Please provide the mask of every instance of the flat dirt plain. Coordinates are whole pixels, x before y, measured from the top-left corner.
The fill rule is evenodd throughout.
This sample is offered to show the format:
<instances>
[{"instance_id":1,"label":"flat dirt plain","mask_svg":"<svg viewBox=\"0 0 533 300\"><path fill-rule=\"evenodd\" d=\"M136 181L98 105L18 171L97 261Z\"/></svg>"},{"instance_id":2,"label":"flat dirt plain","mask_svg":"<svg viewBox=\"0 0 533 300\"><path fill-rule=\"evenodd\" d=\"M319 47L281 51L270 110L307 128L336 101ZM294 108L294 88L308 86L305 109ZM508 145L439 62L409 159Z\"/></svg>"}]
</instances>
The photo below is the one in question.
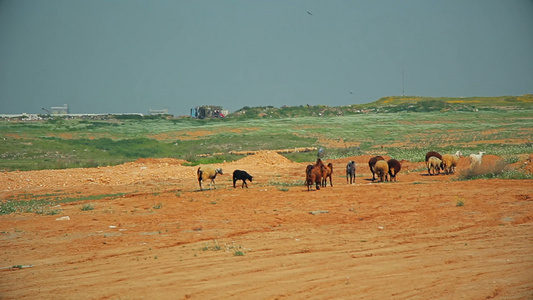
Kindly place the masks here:
<instances>
[{"instance_id":1,"label":"flat dirt plain","mask_svg":"<svg viewBox=\"0 0 533 300\"><path fill-rule=\"evenodd\" d=\"M99 199L61 203L57 214L15 213L0 216L1 244L0 299L410 299L533 299L533 180L485 180L455 181L456 175L428 176L421 163L404 162L396 182L372 182L367 163L370 155L325 161L334 163L333 186L310 192L302 184L306 164L293 162L274 152L264 151L230 163L215 164L226 173L217 177L217 189L200 191L195 177L196 167L183 166L181 161L173 159L140 159L135 162L111 167L2 173L0 177L1 199L45 195L79 198L94 195L110 195ZM255 177L249 188L232 187L231 173L236 169L246 170ZM358 168L356 184L346 184L344 168L348 160L355 160ZM469 167L468 158L461 158L457 172ZM531 162L530 155L513 165L522 168ZM499 157L485 155L482 164L489 164ZM95 210L81 210L86 203L92 205ZM524 168L531 172L531 164Z\"/></svg>"}]
</instances>

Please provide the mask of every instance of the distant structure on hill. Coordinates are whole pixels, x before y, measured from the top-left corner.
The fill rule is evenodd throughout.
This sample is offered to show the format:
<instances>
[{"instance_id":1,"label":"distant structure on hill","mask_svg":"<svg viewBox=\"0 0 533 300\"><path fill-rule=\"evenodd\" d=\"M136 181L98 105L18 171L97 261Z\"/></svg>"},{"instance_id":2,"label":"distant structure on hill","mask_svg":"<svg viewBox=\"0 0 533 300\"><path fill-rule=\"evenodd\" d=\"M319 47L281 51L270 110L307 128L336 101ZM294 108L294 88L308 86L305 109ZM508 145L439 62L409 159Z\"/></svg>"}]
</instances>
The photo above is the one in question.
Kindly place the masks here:
<instances>
[{"instance_id":1,"label":"distant structure on hill","mask_svg":"<svg viewBox=\"0 0 533 300\"><path fill-rule=\"evenodd\" d=\"M168 108L164 108L166 109L150 109L150 115L166 115L170 114L168 112Z\"/></svg>"},{"instance_id":2,"label":"distant structure on hill","mask_svg":"<svg viewBox=\"0 0 533 300\"><path fill-rule=\"evenodd\" d=\"M67 104L62 105L64 106L58 107L51 107L50 114L55 115L61 115L70 114L70 112L69 108Z\"/></svg>"},{"instance_id":3,"label":"distant structure on hill","mask_svg":"<svg viewBox=\"0 0 533 300\"><path fill-rule=\"evenodd\" d=\"M193 108L191 108L191 118L203 119L208 118L223 118L227 116L229 112L228 110L223 110L221 106L217 106L203 105L205 106L200 106Z\"/></svg>"}]
</instances>

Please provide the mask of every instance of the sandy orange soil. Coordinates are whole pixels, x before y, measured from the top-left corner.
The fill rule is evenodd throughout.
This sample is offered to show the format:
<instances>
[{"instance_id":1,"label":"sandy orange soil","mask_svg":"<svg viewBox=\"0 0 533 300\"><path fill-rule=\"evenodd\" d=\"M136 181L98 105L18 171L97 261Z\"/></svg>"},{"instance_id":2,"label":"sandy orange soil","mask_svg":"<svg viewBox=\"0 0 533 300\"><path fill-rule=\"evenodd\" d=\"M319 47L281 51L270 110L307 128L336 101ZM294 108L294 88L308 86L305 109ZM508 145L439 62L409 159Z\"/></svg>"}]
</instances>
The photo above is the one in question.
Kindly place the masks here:
<instances>
[{"instance_id":1,"label":"sandy orange soil","mask_svg":"<svg viewBox=\"0 0 533 300\"><path fill-rule=\"evenodd\" d=\"M261 152L235 162L218 164L226 173L217 177L217 189L200 191L195 177L196 167L182 166L182 161L171 159L146 159L113 167L0 173L1 198L51 194L63 197L85 197L89 195L124 195L61 204L57 215L22 213L0 216L1 245L0 299L356 299L533 299L533 180L486 180L454 181L455 175L428 176L421 163L404 162L397 182L372 182L367 163L369 155L329 161L334 163L333 186L310 192L302 184L306 164L295 163L273 152ZM255 177L249 188L232 188L231 173L236 169L246 170ZM356 160L358 169L356 184L347 185L343 169L349 160ZM468 159L462 157L458 170L469 168ZM81 206L90 203L95 210L83 211ZM484 163L497 159L486 155Z\"/></svg>"}]
</instances>

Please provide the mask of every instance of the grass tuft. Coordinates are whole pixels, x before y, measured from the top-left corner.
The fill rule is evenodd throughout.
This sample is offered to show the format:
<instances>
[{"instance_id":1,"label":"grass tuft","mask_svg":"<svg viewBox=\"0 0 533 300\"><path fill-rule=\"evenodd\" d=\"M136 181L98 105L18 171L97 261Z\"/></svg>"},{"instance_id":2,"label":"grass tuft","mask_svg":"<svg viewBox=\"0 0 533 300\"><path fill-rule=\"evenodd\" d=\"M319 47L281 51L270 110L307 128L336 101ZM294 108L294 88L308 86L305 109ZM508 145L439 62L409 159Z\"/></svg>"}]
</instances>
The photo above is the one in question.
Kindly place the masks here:
<instances>
[{"instance_id":1,"label":"grass tuft","mask_svg":"<svg viewBox=\"0 0 533 300\"><path fill-rule=\"evenodd\" d=\"M87 211L94 210L94 206L91 204L84 204L81 209L83 211Z\"/></svg>"}]
</instances>

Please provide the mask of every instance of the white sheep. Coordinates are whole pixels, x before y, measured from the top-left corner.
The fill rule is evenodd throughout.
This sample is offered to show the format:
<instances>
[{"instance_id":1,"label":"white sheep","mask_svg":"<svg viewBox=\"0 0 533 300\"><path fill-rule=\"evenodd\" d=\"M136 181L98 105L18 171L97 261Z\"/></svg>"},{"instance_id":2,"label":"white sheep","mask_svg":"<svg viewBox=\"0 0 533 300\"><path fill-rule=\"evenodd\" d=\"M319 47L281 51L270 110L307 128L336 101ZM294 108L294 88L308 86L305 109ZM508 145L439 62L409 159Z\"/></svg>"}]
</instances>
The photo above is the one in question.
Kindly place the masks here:
<instances>
[{"instance_id":1,"label":"white sheep","mask_svg":"<svg viewBox=\"0 0 533 300\"><path fill-rule=\"evenodd\" d=\"M436 175L440 174L440 169L442 162L442 160L434 156L431 156L426 163L427 165L428 172L429 176L437 174ZM433 169L433 173L432 171Z\"/></svg>"},{"instance_id":2,"label":"white sheep","mask_svg":"<svg viewBox=\"0 0 533 300\"><path fill-rule=\"evenodd\" d=\"M479 154L471 154L469 157L471 165L480 165L482 161L482 157L485 152L480 151Z\"/></svg>"},{"instance_id":3,"label":"white sheep","mask_svg":"<svg viewBox=\"0 0 533 300\"><path fill-rule=\"evenodd\" d=\"M202 181L211 180L210 183L210 188L211 188L213 184L216 190L216 188L215 179L218 173L219 174L223 174L223 172L221 168L216 168L216 169L210 166L206 166L202 167L199 167L197 171L197 178L200 186L200 190L203 190L202 183Z\"/></svg>"}]
</instances>

